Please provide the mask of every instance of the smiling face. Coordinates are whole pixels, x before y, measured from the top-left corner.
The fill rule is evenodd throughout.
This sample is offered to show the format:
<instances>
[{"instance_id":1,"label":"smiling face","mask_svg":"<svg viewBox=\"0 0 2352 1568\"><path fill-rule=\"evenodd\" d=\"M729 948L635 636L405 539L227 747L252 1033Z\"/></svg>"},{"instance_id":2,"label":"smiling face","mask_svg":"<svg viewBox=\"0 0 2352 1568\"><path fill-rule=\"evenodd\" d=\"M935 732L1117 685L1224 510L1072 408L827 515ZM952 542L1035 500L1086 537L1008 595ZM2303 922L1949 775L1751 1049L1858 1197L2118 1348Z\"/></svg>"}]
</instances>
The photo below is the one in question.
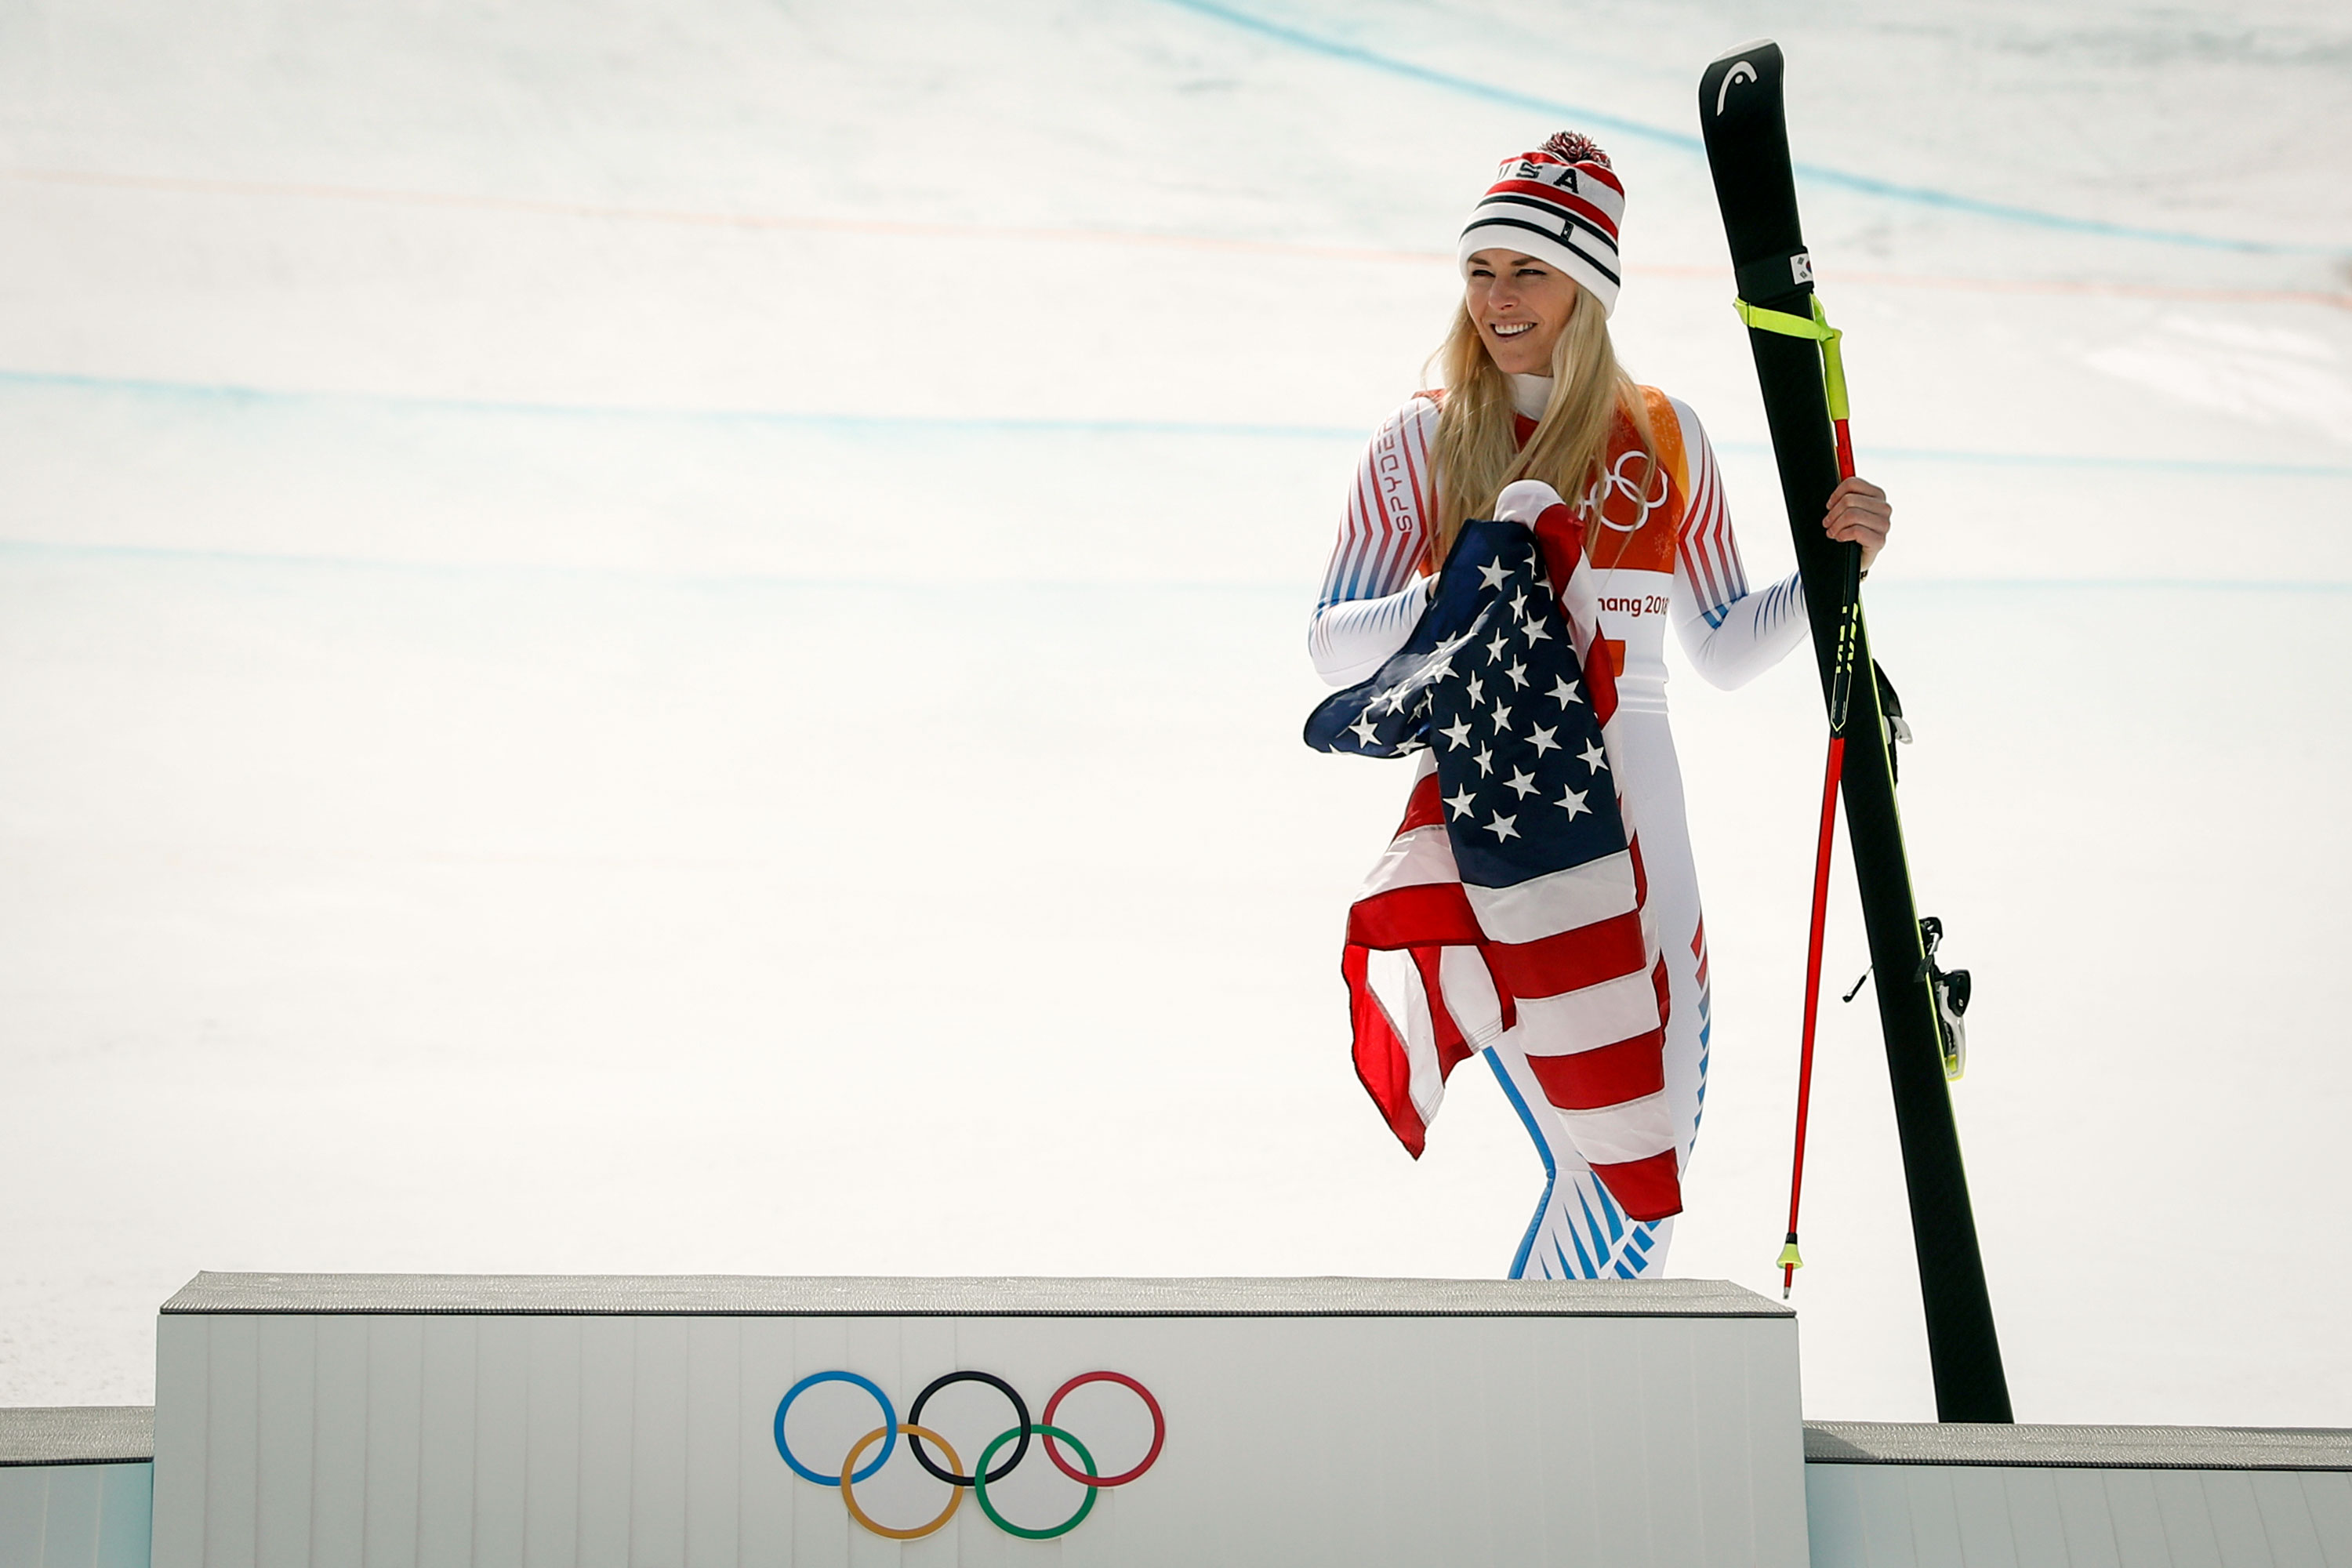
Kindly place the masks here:
<instances>
[{"instance_id":1,"label":"smiling face","mask_svg":"<svg viewBox=\"0 0 2352 1568\"><path fill-rule=\"evenodd\" d=\"M1581 292L1576 283L1550 265L1522 254L1498 249L1474 251L1465 268L1465 304L1490 357L1500 370L1508 374L1550 374L1553 351Z\"/></svg>"}]
</instances>

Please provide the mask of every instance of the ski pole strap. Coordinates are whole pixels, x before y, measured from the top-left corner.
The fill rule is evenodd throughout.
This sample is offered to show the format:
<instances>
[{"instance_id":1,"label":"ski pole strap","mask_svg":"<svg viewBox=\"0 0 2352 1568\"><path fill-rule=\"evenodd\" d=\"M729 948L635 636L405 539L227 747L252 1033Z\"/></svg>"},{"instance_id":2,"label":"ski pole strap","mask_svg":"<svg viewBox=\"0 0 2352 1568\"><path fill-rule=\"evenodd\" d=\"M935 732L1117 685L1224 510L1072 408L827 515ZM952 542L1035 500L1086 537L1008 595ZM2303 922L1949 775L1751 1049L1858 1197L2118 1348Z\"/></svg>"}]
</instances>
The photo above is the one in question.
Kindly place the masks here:
<instances>
[{"instance_id":1,"label":"ski pole strap","mask_svg":"<svg viewBox=\"0 0 2352 1568\"><path fill-rule=\"evenodd\" d=\"M1751 329L1814 341L1821 344L1829 413L1833 421L1844 421L1850 416L1840 342L1843 332L1828 325L1819 295L1810 295L1811 320L1790 313L1754 307L1743 299L1734 299L1735 309L1745 324Z\"/></svg>"}]
</instances>

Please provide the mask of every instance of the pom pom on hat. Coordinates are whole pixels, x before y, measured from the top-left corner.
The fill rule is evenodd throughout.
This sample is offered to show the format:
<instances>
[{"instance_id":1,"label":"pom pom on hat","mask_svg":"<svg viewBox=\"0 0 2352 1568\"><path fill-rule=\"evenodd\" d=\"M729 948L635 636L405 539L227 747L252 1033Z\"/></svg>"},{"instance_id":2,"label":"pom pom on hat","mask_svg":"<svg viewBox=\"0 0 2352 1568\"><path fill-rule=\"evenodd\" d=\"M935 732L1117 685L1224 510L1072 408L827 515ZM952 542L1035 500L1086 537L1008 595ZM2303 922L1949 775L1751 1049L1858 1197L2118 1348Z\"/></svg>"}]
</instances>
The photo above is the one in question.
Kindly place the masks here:
<instances>
[{"instance_id":1,"label":"pom pom on hat","mask_svg":"<svg viewBox=\"0 0 2352 1568\"><path fill-rule=\"evenodd\" d=\"M1504 160L1495 181L1475 208L1461 237L1458 256L1466 271L1469 256L1484 248L1506 249L1549 263L1595 296L1606 315L1613 312L1621 275L1618 237L1625 195L1604 151L1582 133L1563 131L1549 137L1540 148Z\"/></svg>"},{"instance_id":2,"label":"pom pom on hat","mask_svg":"<svg viewBox=\"0 0 2352 1568\"><path fill-rule=\"evenodd\" d=\"M1607 154L1598 144L1580 132L1561 132L1553 133L1542 145L1540 150L1564 162L1596 163L1606 170L1613 167Z\"/></svg>"}]
</instances>

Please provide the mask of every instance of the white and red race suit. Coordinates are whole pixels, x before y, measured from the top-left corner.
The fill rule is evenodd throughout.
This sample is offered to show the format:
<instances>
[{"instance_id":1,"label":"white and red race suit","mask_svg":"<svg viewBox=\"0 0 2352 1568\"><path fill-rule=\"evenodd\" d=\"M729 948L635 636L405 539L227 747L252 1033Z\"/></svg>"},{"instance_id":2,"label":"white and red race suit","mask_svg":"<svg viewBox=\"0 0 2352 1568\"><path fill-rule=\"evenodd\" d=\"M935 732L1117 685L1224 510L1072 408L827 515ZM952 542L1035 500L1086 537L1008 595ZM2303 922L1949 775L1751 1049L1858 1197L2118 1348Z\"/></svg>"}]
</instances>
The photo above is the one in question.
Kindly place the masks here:
<instances>
[{"instance_id":1,"label":"white and red race suit","mask_svg":"<svg viewBox=\"0 0 2352 1568\"><path fill-rule=\"evenodd\" d=\"M1564 498L1587 519L1587 552L1600 580L1600 628L1615 666L1624 747L1622 791L1637 808L1649 900L1669 970L1670 1006L1665 1045L1665 1084L1678 1129L1678 1167L1686 1170L1703 1105L1710 1036L1706 945L1679 770L1667 716L1664 631L1671 621L1690 662L1713 686L1742 686L1807 638L1802 589L1794 575L1759 593L1748 590L1716 459L1697 418L1685 405L1643 387L1654 449L1646 452L1633 422L1620 415L1601 476L1583 496ZM1420 393L1379 429L1363 458L1309 632L1310 654L1319 673L1335 687L1367 679L1402 646L1427 604L1435 488L1432 454L1442 395ZM1623 1214L1562 1134L1523 1056L1490 1047L1486 1057L1536 1143L1549 1177L1545 1196L1509 1270L1513 1278L1638 1278L1661 1274L1674 1221L1637 1222ZM1528 440L1550 394L1549 377L1512 376L1519 441Z\"/></svg>"}]
</instances>

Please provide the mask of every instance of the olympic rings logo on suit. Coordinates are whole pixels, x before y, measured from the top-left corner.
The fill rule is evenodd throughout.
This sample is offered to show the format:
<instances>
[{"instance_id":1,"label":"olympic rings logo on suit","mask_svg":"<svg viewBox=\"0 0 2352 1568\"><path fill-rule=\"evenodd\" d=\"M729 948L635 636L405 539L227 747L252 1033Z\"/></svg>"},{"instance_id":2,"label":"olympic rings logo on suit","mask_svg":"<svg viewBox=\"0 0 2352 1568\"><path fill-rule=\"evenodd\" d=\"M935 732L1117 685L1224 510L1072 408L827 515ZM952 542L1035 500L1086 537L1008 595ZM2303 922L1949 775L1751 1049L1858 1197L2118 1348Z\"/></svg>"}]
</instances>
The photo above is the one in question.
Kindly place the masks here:
<instances>
[{"instance_id":1,"label":"olympic rings logo on suit","mask_svg":"<svg viewBox=\"0 0 2352 1568\"><path fill-rule=\"evenodd\" d=\"M1008 1382L986 1372L953 1371L934 1379L916 1396L903 1422L880 1385L858 1373L840 1370L814 1373L795 1382L779 1403L772 1427L780 1456L797 1476L818 1485L838 1489L850 1516L871 1533L896 1540L920 1540L944 1528L955 1516L968 1488L990 1521L1008 1534L1029 1540L1051 1540L1071 1531L1087 1517L1100 1490L1129 1484L1150 1469L1160 1455L1166 1434L1165 1415L1150 1390L1124 1373L1100 1370L1080 1373L1063 1384L1046 1402L1040 1420L1033 1422L1026 1402ZM1142 1459L1125 1472L1104 1478L1086 1445L1054 1420L1064 1399L1082 1385L1111 1382L1139 1395L1152 1418L1152 1441ZM884 1422L850 1445L835 1474L820 1473L795 1454L785 1435L786 1417L793 1404L810 1389L824 1383L843 1383L865 1391L879 1406ZM926 1472L950 1486L948 1502L937 1516L919 1526L903 1529L884 1525L869 1516L856 1499L855 1488L878 1472L891 1457L903 1432L912 1455ZM1086 1489L1084 1500L1072 1516L1051 1527L1028 1529L1003 1518L989 1497L988 1488L1005 1479L1028 1456L1034 1435L1054 1467ZM1016 1422L983 1447L970 1473L962 1472L961 1458L945 1437L920 1424L921 1413L933 1396L952 1384L968 1382L987 1384L1007 1399ZM944 1468L925 1451L926 1441L936 1446L946 1459ZM1084 1469L1074 1468L1056 1445L1073 1449ZM1010 1457L992 1469L991 1464L1008 1443L1014 1445ZM860 1460L878 1443L881 1450L861 1468Z\"/></svg>"},{"instance_id":2,"label":"olympic rings logo on suit","mask_svg":"<svg viewBox=\"0 0 2352 1568\"><path fill-rule=\"evenodd\" d=\"M1646 455L1637 449L1622 453L1583 497L1580 507L1611 531L1625 533L1637 532L1670 498L1670 484L1663 467L1653 464L1652 476L1657 480L1654 499L1644 493L1644 488L1626 473L1626 465L1638 459L1648 461ZM1610 501L1622 497L1640 508L1636 521L1622 524L1609 519L1606 509Z\"/></svg>"}]
</instances>

